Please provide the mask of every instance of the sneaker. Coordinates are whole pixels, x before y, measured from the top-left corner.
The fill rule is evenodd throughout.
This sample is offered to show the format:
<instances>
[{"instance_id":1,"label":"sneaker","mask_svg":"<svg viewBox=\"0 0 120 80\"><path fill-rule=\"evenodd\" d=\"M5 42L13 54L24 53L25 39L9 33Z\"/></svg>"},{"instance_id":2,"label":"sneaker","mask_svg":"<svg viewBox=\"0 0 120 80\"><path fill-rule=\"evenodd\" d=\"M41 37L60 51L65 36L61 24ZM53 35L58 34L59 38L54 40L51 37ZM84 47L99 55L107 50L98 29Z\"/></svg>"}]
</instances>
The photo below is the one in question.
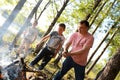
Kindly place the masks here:
<instances>
[{"instance_id":1,"label":"sneaker","mask_svg":"<svg viewBox=\"0 0 120 80\"><path fill-rule=\"evenodd\" d=\"M25 55L23 54L18 55L22 58L25 58Z\"/></svg>"},{"instance_id":2,"label":"sneaker","mask_svg":"<svg viewBox=\"0 0 120 80\"><path fill-rule=\"evenodd\" d=\"M40 65L38 69L39 70L43 70L44 67Z\"/></svg>"},{"instance_id":3,"label":"sneaker","mask_svg":"<svg viewBox=\"0 0 120 80\"><path fill-rule=\"evenodd\" d=\"M30 62L29 67L34 68L34 64L33 66Z\"/></svg>"},{"instance_id":4,"label":"sneaker","mask_svg":"<svg viewBox=\"0 0 120 80\"><path fill-rule=\"evenodd\" d=\"M18 55L20 54L16 53L15 58L16 59L20 56Z\"/></svg>"}]
</instances>

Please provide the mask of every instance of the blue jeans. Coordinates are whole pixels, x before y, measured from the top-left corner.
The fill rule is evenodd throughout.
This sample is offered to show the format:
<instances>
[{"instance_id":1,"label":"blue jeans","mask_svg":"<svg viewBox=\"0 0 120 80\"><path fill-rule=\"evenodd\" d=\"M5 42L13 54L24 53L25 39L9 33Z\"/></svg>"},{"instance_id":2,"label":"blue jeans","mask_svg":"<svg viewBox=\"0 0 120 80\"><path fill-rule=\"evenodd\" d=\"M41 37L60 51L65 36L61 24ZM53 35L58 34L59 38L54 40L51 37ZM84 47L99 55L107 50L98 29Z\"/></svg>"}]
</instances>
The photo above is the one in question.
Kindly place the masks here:
<instances>
[{"instance_id":1,"label":"blue jeans","mask_svg":"<svg viewBox=\"0 0 120 80\"><path fill-rule=\"evenodd\" d=\"M30 65L34 65L38 63L41 59L43 59L42 62L40 66L42 66L44 68L51 59L53 57L54 53L53 53L49 50L48 50L46 46L36 57L30 64Z\"/></svg>"},{"instance_id":2,"label":"blue jeans","mask_svg":"<svg viewBox=\"0 0 120 80\"><path fill-rule=\"evenodd\" d=\"M65 61L63 62L62 69L59 71L58 72L55 76L53 80L61 80L62 77L72 68L74 68L75 74L75 80L84 80L85 68L85 66L82 66L74 62L72 58L71 57L67 57Z\"/></svg>"}]
</instances>

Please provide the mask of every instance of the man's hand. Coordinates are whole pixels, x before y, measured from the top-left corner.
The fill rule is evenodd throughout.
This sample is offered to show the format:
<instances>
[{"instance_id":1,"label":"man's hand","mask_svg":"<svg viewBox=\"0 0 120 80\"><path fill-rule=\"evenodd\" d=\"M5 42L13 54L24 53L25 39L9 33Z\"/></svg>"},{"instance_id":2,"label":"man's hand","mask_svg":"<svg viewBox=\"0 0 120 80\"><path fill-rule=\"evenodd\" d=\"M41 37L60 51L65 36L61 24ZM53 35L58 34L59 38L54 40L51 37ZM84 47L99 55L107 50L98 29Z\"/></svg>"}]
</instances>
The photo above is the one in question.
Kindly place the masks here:
<instances>
[{"instance_id":1,"label":"man's hand","mask_svg":"<svg viewBox=\"0 0 120 80\"><path fill-rule=\"evenodd\" d=\"M65 53L63 53L62 56L67 57L67 54Z\"/></svg>"},{"instance_id":2,"label":"man's hand","mask_svg":"<svg viewBox=\"0 0 120 80\"><path fill-rule=\"evenodd\" d=\"M38 43L37 46L38 48L40 45L40 43Z\"/></svg>"},{"instance_id":3,"label":"man's hand","mask_svg":"<svg viewBox=\"0 0 120 80\"><path fill-rule=\"evenodd\" d=\"M71 56L70 55L70 53L66 52L64 52L61 54L65 57Z\"/></svg>"}]
</instances>

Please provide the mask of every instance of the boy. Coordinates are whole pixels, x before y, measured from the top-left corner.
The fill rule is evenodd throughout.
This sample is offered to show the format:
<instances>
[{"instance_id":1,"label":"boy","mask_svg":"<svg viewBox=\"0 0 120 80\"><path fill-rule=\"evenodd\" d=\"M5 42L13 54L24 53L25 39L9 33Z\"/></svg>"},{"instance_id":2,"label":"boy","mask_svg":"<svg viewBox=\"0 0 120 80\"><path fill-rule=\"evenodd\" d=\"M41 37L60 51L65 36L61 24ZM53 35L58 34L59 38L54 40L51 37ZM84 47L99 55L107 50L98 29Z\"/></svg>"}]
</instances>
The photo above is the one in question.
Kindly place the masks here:
<instances>
[{"instance_id":1,"label":"boy","mask_svg":"<svg viewBox=\"0 0 120 80\"><path fill-rule=\"evenodd\" d=\"M24 34L24 38L19 48L18 49L17 55L19 56L21 53L24 47L24 55L27 55L28 54L28 50L31 44L36 40L38 33L38 31L36 27L38 23L37 20L35 20L32 25L33 26L29 28Z\"/></svg>"},{"instance_id":2,"label":"boy","mask_svg":"<svg viewBox=\"0 0 120 80\"><path fill-rule=\"evenodd\" d=\"M42 59L43 59L41 64L38 69L38 70L42 70L51 59L54 55L55 56L62 46L64 42L65 38L63 35L63 31L64 32L66 27L65 24L61 23L61 25L60 23L57 31L53 31L52 33L47 35L48 36L43 37L38 45L42 42L49 38L48 43L47 41L46 46L37 56L30 64L31 68L32 67L36 64Z\"/></svg>"}]
</instances>

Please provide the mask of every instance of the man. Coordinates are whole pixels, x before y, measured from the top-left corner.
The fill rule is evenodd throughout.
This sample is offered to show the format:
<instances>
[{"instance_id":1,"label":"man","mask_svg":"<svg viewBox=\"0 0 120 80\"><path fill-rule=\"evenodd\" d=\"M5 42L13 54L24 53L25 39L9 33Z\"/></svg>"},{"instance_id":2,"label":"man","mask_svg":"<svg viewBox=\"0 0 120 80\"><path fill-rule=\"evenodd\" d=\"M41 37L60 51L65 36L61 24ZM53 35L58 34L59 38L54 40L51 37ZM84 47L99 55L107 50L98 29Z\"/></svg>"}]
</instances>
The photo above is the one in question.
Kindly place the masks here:
<instances>
[{"instance_id":1,"label":"man","mask_svg":"<svg viewBox=\"0 0 120 80\"><path fill-rule=\"evenodd\" d=\"M75 74L75 79L78 80L84 80L85 68L85 67L87 60L88 53L93 44L94 39L92 35L89 33L88 32L89 28L89 24L86 20L82 20L79 24L78 28L78 32L73 33L70 38L68 42L66 44L64 48L63 56L66 57L65 61L63 63L62 68L56 75L53 80L61 80L62 77L72 68L74 68ZM68 50L71 45L72 48L70 52L68 52Z\"/></svg>"},{"instance_id":2,"label":"man","mask_svg":"<svg viewBox=\"0 0 120 80\"><path fill-rule=\"evenodd\" d=\"M64 30L65 32L65 26L66 28L65 24L61 23L61 25L60 23L57 31L54 31L50 34L42 38L39 44L38 43L38 47L40 43L48 39L49 39L47 43L46 42L46 46L37 56L30 64L31 68L32 67L36 64L39 62L37 61L41 61L39 60L43 59L41 64L38 69L38 70L42 70L51 59L54 55L55 56L62 46L64 42L65 38L63 35Z\"/></svg>"},{"instance_id":3,"label":"man","mask_svg":"<svg viewBox=\"0 0 120 80\"><path fill-rule=\"evenodd\" d=\"M31 44L36 40L38 33L38 31L36 27L38 23L37 20L35 20L32 25L33 26L28 29L26 29L28 30L24 32L24 38L19 48L18 49L17 55L19 56L21 53L24 47L24 55L27 55L28 54L28 50Z\"/></svg>"}]
</instances>

